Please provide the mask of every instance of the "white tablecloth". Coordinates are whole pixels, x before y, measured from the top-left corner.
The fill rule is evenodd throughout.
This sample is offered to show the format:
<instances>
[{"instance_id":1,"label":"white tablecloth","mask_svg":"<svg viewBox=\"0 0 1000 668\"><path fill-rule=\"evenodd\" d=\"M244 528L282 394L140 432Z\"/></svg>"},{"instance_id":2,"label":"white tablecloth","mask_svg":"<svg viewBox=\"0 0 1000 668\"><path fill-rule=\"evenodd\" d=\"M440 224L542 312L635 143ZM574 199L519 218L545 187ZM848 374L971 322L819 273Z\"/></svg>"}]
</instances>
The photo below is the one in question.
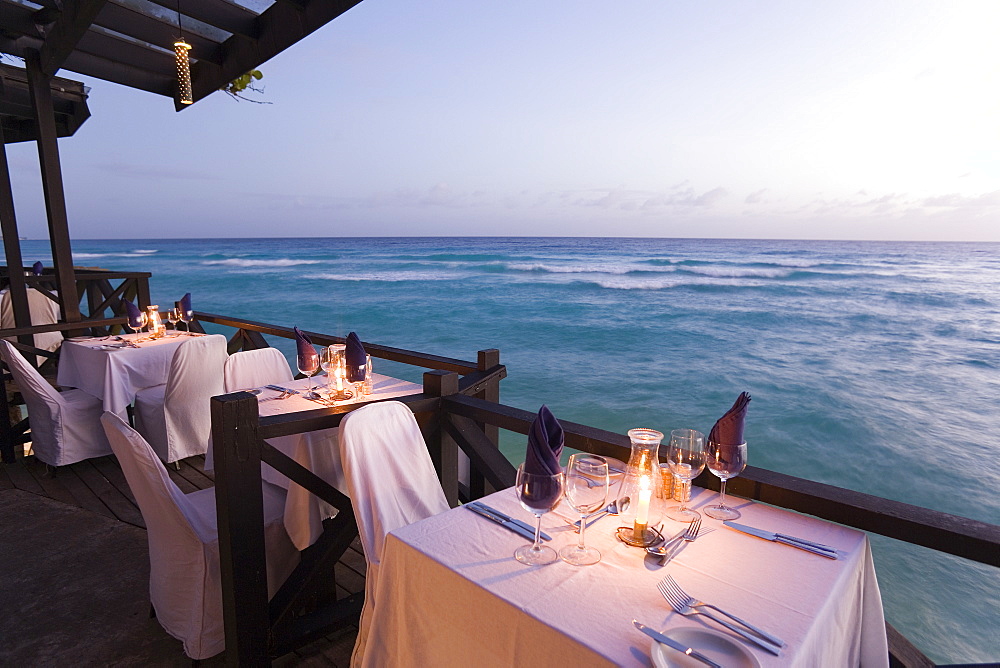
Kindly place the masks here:
<instances>
[{"instance_id":1,"label":"white tablecloth","mask_svg":"<svg viewBox=\"0 0 1000 668\"><path fill-rule=\"evenodd\" d=\"M600 549L604 558L595 566L577 567L560 562L541 567L523 566L511 554L525 539L460 507L389 534L383 558L365 666L649 666L651 641L632 626L632 618L661 630L685 626L710 629L737 637L704 616L686 617L672 612L655 585L668 572L691 595L717 605L781 637L788 644L777 658L754 645L743 643L764 666L887 666L888 654L882 607L867 536L861 532L768 506L744 502L740 522L817 541L838 548L841 559L834 560L739 533L705 516L703 526L717 528L686 546L666 567L612 537L616 521L604 518L586 532L587 543ZM483 499L493 507L531 523L534 518L519 506L512 488ZM551 533L555 550L577 539L555 512L543 517L543 529ZM716 494L696 489L695 508L714 502ZM668 536L683 526L666 519Z\"/></svg>"},{"instance_id":2,"label":"white tablecloth","mask_svg":"<svg viewBox=\"0 0 1000 668\"><path fill-rule=\"evenodd\" d=\"M268 443L320 477L343 493L347 494L339 450L339 428L330 429L269 439ZM317 540L323 531L322 521L335 513L333 508L268 465L262 464L262 479L288 490L284 519L286 531L298 549L303 550ZM374 373L373 394L355 398L337 404L342 405L394 398L420 393L424 390L420 385ZM281 400L273 399L281 393L268 390L259 395L259 415L263 417L318 409L323 405L296 395ZM310 386L309 379L301 379L283 384L283 386L302 390ZM214 458L211 446L206 459L205 469L212 470ZM311 384L322 384L326 378L318 376Z\"/></svg>"},{"instance_id":3,"label":"white tablecloth","mask_svg":"<svg viewBox=\"0 0 1000 668\"><path fill-rule=\"evenodd\" d=\"M171 360L178 346L190 337L184 335L138 342L139 348L128 347L105 349L104 345L116 343L114 339L97 338L80 341L66 340L60 354L57 382L62 386L75 387L103 400L103 409L123 416L127 406L132 403L138 390L166 383ZM121 337L129 340L141 339L147 335L128 334Z\"/></svg>"}]
</instances>

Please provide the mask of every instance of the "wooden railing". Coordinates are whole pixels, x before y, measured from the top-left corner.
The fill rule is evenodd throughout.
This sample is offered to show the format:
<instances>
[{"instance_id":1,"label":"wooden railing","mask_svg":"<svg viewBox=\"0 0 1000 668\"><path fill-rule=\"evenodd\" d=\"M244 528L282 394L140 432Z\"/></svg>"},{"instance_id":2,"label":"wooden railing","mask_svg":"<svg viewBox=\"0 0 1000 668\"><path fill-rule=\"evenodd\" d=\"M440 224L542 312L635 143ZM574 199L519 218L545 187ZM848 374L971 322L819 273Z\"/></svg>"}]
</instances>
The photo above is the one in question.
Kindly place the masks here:
<instances>
[{"instance_id":1,"label":"wooden railing","mask_svg":"<svg viewBox=\"0 0 1000 668\"><path fill-rule=\"evenodd\" d=\"M223 559L223 595L231 663L267 661L346 622L355 621L362 602L355 595L304 617L294 615L296 597L309 588L309 578L328 576L327 567L341 555L357 531L348 498L269 445L263 439L338 427L344 416L358 405L317 409L297 414L258 418L256 397L242 392L212 399L213 433L216 445L216 486ZM498 429L527 434L535 414L499 403L499 381L507 375L496 350L480 351L476 363L367 344L366 349L374 356L433 369L424 374L423 393L400 398L416 415L449 503L453 506L515 484L515 467L498 449ZM935 511L750 466L728 485L734 494L1000 568L1000 526ZM258 495L262 460L340 510L336 518L327 521L323 538L303 554L303 563L268 606L261 568L240 546L258 545L257 558L263 558L261 519L257 501L248 510L245 494ZM562 420L567 447L626 460L631 452L627 436ZM230 345L266 345L260 334L292 338L291 329L200 313L199 320L239 328ZM933 665L903 635L887 624L892 666ZM459 452L470 459L471 476L466 482L459 479ZM719 480L705 473L694 482L705 488L718 489ZM319 345L344 341L341 337L309 333Z\"/></svg>"}]
</instances>

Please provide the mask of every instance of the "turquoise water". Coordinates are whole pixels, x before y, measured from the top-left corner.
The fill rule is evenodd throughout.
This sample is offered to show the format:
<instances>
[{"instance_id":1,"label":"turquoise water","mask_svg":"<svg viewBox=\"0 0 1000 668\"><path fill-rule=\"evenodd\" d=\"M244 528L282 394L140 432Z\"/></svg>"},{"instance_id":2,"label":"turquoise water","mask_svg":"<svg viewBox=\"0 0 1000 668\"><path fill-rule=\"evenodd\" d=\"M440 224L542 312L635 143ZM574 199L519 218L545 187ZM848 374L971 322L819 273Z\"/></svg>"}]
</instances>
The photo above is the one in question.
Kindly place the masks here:
<instances>
[{"instance_id":1,"label":"turquoise water","mask_svg":"<svg viewBox=\"0 0 1000 668\"><path fill-rule=\"evenodd\" d=\"M364 340L474 361L478 349L498 347L510 374L502 384L502 402L533 411L544 402L561 418L621 432L636 426L708 429L743 389L752 393L746 436L753 465L994 523L1000 523L1000 472L993 463L1000 451L1000 254L999 244L633 239L312 239L75 241L76 264L152 272L152 301L165 307L190 290L195 309L343 335L354 329ZM888 619L936 661L967 662L1000 660L996 631L1000 624L1000 578L995 570L873 536L873 546ZM22 242L25 262L48 258L46 241ZM940 616L934 609L951 600L960 612ZM419 381L420 372L381 368ZM514 457L524 441L508 440Z\"/></svg>"}]
</instances>

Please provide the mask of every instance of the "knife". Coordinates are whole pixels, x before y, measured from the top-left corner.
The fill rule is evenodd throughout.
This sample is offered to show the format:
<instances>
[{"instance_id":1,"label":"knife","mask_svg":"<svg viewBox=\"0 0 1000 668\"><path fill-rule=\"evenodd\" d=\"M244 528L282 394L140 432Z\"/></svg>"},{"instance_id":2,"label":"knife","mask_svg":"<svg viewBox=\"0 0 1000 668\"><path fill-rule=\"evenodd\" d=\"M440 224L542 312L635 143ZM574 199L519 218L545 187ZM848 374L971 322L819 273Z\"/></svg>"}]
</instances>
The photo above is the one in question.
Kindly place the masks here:
<instances>
[{"instance_id":1,"label":"knife","mask_svg":"<svg viewBox=\"0 0 1000 668\"><path fill-rule=\"evenodd\" d=\"M501 512L479 501L475 501L468 504L477 506L491 513L504 521L508 521L525 529L531 532L533 539L534 535L535 527L523 521L516 519ZM551 536L544 532L540 532L540 540L551 541Z\"/></svg>"},{"instance_id":2,"label":"knife","mask_svg":"<svg viewBox=\"0 0 1000 668\"><path fill-rule=\"evenodd\" d=\"M504 520L480 507L467 504L464 507L502 526L507 529L516 533L532 541L535 539L534 530L530 531L508 520Z\"/></svg>"},{"instance_id":3,"label":"knife","mask_svg":"<svg viewBox=\"0 0 1000 668\"><path fill-rule=\"evenodd\" d=\"M281 392L285 392L291 394L299 394L298 390L287 388L281 386L275 385L266 385L265 387L272 390Z\"/></svg>"},{"instance_id":4,"label":"knife","mask_svg":"<svg viewBox=\"0 0 1000 668\"><path fill-rule=\"evenodd\" d=\"M721 666L689 647L685 647L684 645L645 625L644 625L633 618L632 622L640 631L657 641L685 654L707 665L717 668L722 668Z\"/></svg>"},{"instance_id":5,"label":"knife","mask_svg":"<svg viewBox=\"0 0 1000 668\"><path fill-rule=\"evenodd\" d=\"M730 521L724 521L725 525L738 531L774 542L778 542L823 556L832 559L839 559L835 548L786 535L767 531Z\"/></svg>"}]
</instances>

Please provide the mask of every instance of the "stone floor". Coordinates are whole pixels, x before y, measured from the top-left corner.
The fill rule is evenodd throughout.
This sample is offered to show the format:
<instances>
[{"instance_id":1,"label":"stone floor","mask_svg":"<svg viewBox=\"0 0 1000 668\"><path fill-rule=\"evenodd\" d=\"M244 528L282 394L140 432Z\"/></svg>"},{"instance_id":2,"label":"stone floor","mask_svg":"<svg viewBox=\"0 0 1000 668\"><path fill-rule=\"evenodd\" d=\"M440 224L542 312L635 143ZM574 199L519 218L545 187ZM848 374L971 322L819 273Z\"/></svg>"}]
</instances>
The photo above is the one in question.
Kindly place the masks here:
<instances>
[{"instance_id":1,"label":"stone floor","mask_svg":"<svg viewBox=\"0 0 1000 668\"><path fill-rule=\"evenodd\" d=\"M190 666L179 642L167 634L148 614L148 551L145 528L110 491L117 488L114 460L84 467L85 486L104 507L101 511L94 499L85 499L78 480L62 469L53 478L32 456L11 464L0 464L0 562L4 565L0 582L0 666ZM277 666L348 666L357 629L350 629L317 641L275 661ZM351 554L354 563L347 567L347 579L363 582L356 570L363 567L363 556ZM222 666L222 656L201 662L205 666ZM119 518L106 510L111 505L128 518ZM342 575L338 564L338 586Z\"/></svg>"}]
</instances>

